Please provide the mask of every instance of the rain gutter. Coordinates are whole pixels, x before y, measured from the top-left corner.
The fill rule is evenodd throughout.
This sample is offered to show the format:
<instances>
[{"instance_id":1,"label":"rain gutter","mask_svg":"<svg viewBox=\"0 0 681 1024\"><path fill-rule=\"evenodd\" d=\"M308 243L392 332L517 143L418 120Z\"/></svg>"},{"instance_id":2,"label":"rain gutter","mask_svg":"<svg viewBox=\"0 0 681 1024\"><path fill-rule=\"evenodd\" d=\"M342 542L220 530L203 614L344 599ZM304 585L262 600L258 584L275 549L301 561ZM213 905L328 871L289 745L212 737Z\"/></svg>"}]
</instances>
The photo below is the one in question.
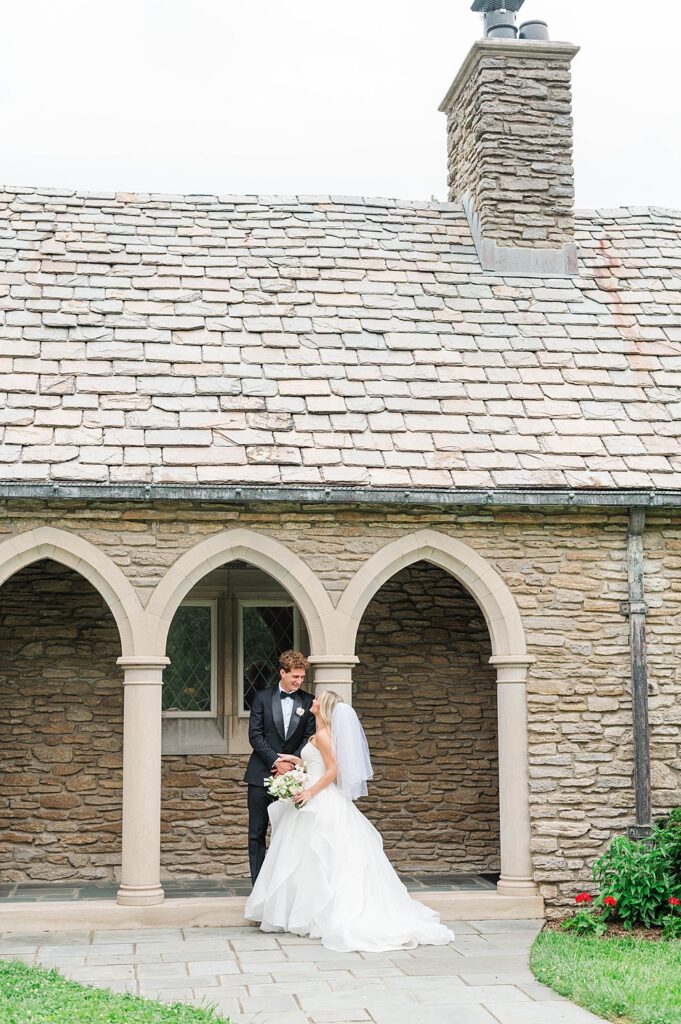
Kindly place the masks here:
<instances>
[{"instance_id":1,"label":"rain gutter","mask_svg":"<svg viewBox=\"0 0 681 1024\"><path fill-rule=\"evenodd\" d=\"M148 502L152 501L238 503L248 502L271 503L374 505L455 507L464 505L542 507L681 508L681 489L658 490L648 489L525 488L415 489L340 486L228 485L52 483L43 484L9 482L0 484L0 499L31 499L55 501L92 500Z\"/></svg>"}]
</instances>

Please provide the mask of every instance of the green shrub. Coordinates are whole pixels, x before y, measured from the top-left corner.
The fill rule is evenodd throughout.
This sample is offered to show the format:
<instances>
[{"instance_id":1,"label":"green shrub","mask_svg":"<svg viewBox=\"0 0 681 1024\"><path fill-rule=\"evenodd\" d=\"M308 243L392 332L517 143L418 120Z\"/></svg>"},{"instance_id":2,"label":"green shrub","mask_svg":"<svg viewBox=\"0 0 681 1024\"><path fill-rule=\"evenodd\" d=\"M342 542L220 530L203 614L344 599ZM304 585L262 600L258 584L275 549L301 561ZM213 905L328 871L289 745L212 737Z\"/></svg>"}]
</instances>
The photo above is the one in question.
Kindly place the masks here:
<instances>
[{"instance_id":1,"label":"green shrub","mask_svg":"<svg viewBox=\"0 0 681 1024\"><path fill-rule=\"evenodd\" d=\"M606 852L594 865L593 875L600 887L601 895L615 897L618 916L628 929L640 924L646 927L661 926L667 923L670 897L678 897L681 892L681 808L677 808L662 826L655 826L649 840L636 841L624 836L615 837Z\"/></svg>"},{"instance_id":2,"label":"green shrub","mask_svg":"<svg viewBox=\"0 0 681 1024\"><path fill-rule=\"evenodd\" d=\"M676 879L677 883L681 884L681 807L677 807L670 814L660 825L666 834L669 842L669 855L671 868L672 872Z\"/></svg>"}]
</instances>

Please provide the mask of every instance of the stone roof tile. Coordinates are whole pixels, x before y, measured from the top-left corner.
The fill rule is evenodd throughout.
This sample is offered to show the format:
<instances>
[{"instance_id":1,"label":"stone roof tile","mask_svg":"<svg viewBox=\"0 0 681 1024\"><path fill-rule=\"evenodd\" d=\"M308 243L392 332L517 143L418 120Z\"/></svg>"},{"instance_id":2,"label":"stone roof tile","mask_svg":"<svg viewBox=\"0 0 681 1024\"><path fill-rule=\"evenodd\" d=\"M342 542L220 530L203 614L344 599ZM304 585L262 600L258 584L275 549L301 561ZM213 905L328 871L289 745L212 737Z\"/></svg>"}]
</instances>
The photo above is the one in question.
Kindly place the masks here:
<instances>
[{"instance_id":1,"label":"stone roof tile","mask_svg":"<svg viewBox=\"0 0 681 1024\"><path fill-rule=\"evenodd\" d=\"M6 188L0 192L0 481L302 485L448 488L530 486L678 488L681 484L681 287L681 212L652 207L581 212L576 219L581 275L570 279L507 278L481 272L461 205L343 197L171 196L72 192L59 189Z\"/></svg>"}]
</instances>

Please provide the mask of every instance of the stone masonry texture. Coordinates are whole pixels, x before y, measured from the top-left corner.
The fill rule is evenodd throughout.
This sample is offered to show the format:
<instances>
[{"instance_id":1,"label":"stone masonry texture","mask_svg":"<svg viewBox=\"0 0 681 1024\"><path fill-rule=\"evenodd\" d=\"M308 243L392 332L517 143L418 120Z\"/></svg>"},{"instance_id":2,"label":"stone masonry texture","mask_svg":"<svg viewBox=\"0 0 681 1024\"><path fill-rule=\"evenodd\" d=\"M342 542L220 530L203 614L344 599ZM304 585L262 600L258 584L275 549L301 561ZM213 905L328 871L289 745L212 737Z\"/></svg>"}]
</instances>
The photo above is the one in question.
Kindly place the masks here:
<instances>
[{"instance_id":1,"label":"stone masonry texture","mask_svg":"<svg viewBox=\"0 0 681 1024\"><path fill-rule=\"evenodd\" d=\"M0 589L0 746L2 750L0 797L0 881L46 881L76 879L108 879L120 861L121 829L123 688L115 661L119 646L116 624L100 595L82 576L51 561L39 561L19 572Z\"/></svg>"},{"instance_id":2,"label":"stone masonry texture","mask_svg":"<svg viewBox=\"0 0 681 1024\"><path fill-rule=\"evenodd\" d=\"M367 734L375 775L368 798L359 805L383 835L385 847L394 864L404 872L499 871L499 831L496 708L496 674L488 662L491 652L486 624L476 602L448 573L423 561L398 573L382 587L367 608L356 644L360 664L355 671L354 704Z\"/></svg>"},{"instance_id":3,"label":"stone masonry texture","mask_svg":"<svg viewBox=\"0 0 681 1024\"><path fill-rule=\"evenodd\" d=\"M519 56L480 54L458 98L447 113L450 199L456 202L468 193L479 217L482 235L506 246L558 249L574 240L574 181L570 77L570 59L557 60L524 53L521 43L513 48Z\"/></svg>"},{"instance_id":4,"label":"stone masonry texture","mask_svg":"<svg viewBox=\"0 0 681 1024\"><path fill-rule=\"evenodd\" d=\"M633 767L627 621L619 605L627 597L627 510L361 508L333 506L107 503L12 501L2 504L0 539L45 524L73 531L104 550L123 570L146 602L150 588L180 555L209 534L242 525L274 537L295 552L316 572L335 601L364 560L388 542L425 527L440 531L469 544L501 574L518 604L535 664L529 669L528 700L533 875L552 911L589 883L591 864L611 839L633 822ZM5 870L13 878L43 878L40 864L49 864L48 877L74 877L73 855L81 878L116 873L120 799L121 674L114 661L119 652L113 622L94 591L71 574L52 568L24 570L0 590L2 645L2 731L9 730L17 754L3 761L3 784L14 775L2 838ZM491 865L491 842L499 817L494 808L492 702L486 661L490 642L462 590L420 564L390 581L368 606L362 629L356 695L383 773L394 773L394 748L405 743L431 743L427 749L468 762L489 804L489 833L483 836L477 819L448 825L458 848L449 863ZM645 538L654 812L657 817L681 801L681 514L651 510ZM238 781L244 758L164 757L163 868L165 875L234 873L244 864L245 795ZM388 837L398 837L390 853L400 865L416 855L436 867L442 854L446 829L418 853L418 837L429 811L415 763L405 760L403 791L415 812L397 833L398 808L392 804L386 817ZM444 686L475 686L480 698L479 738L485 756L468 757L471 722L439 708L432 719L433 692L410 656L417 639L431 654ZM400 676L416 696L416 716L407 722L404 710L386 711L384 741L377 734L379 708ZM394 618L403 628L405 642L384 643L386 624ZM83 850L68 837L87 835L99 827L102 841ZM45 796L71 796L70 807L45 807ZM450 770L469 798L471 785L452 761ZM442 635L444 621L465 633L460 642ZM441 604L451 605L451 619L442 615ZM451 728L452 744L438 731ZM60 765L79 767L70 775Z\"/></svg>"}]
</instances>

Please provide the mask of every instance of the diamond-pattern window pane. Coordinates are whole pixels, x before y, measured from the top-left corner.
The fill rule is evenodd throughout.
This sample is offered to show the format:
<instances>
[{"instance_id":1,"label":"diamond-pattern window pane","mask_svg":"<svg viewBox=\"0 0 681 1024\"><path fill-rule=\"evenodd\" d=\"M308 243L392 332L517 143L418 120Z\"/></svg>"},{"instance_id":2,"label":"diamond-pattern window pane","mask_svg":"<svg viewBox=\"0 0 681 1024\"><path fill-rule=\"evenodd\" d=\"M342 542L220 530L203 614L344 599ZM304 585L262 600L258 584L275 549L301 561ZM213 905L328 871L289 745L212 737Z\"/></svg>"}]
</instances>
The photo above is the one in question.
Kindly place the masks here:
<instances>
[{"instance_id":1,"label":"diamond-pattern window pane","mask_svg":"<svg viewBox=\"0 0 681 1024\"><path fill-rule=\"evenodd\" d=\"M252 700L256 692L277 684L279 677L278 659L281 652L294 648L294 608L290 606L259 606L243 605L242 610L243 678L244 710L250 710Z\"/></svg>"},{"instance_id":2,"label":"diamond-pattern window pane","mask_svg":"<svg viewBox=\"0 0 681 1024\"><path fill-rule=\"evenodd\" d=\"M178 608L171 625L168 638L167 653L171 663L164 671L163 710L191 712L206 712L211 710L212 643L212 607L208 605L184 605Z\"/></svg>"}]
</instances>

